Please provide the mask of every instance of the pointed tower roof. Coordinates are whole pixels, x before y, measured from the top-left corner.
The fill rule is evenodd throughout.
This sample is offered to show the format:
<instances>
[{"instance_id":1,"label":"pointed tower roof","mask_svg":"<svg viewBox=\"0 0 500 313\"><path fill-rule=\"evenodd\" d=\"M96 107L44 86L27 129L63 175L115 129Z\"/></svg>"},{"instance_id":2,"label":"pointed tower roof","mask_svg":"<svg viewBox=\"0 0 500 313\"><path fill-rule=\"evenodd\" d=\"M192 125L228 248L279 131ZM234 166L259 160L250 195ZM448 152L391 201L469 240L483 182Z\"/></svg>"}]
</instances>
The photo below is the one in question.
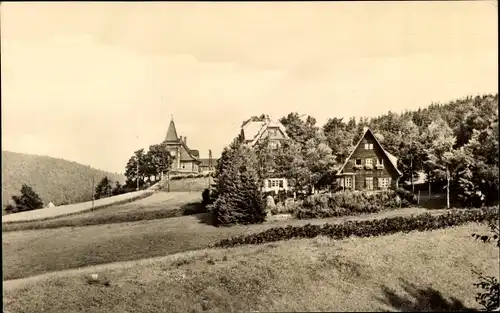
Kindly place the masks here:
<instances>
[{"instance_id":1,"label":"pointed tower roof","mask_svg":"<svg viewBox=\"0 0 500 313\"><path fill-rule=\"evenodd\" d=\"M165 140L165 142L178 142L179 140L176 129L174 121L172 116L168 129Z\"/></svg>"}]
</instances>

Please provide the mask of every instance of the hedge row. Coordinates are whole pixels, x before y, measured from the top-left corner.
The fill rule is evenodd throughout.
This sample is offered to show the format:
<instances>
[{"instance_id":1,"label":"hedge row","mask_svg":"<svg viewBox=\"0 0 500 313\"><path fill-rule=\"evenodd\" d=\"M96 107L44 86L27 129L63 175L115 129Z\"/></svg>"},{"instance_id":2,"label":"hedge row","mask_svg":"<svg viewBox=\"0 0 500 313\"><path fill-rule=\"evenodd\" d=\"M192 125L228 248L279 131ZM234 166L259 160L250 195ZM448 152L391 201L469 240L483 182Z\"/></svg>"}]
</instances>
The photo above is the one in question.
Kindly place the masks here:
<instances>
[{"instance_id":1,"label":"hedge row","mask_svg":"<svg viewBox=\"0 0 500 313\"><path fill-rule=\"evenodd\" d=\"M207 178L213 174L209 173L201 173L199 174L189 174L183 175L173 176L169 179L174 180L179 180L191 178Z\"/></svg>"},{"instance_id":2,"label":"hedge row","mask_svg":"<svg viewBox=\"0 0 500 313\"><path fill-rule=\"evenodd\" d=\"M304 199L298 201L292 213L294 217L299 219L322 218L334 217L350 215L376 213L384 210L408 207L417 203L416 195L403 189L396 190L391 190L375 192L355 191L345 191L333 193L319 194L312 195Z\"/></svg>"},{"instance_id":3,"label":"hedge row","mask_svg":"<svg viewBox=\"0 0 500 313\"><path fill-rule=\"evenodd\" d=\"M215 247L231 247L248 244L260 244L296 238L313 238L321 235L330 237L334 239L341 239L353 236L364 237L368 237L392 234L400 232L422 231L426 231L457 226L470 222L484 222L498 219L498 207L480 209L478 210L471 210L450 212L446 214L438 215L432 215L428 213L420 215L407 217L399 217L361 221L350 221L343 224L333 224L296 226L276 227L259 233L248 235L244 235L223 240L215 244Z\"/></svg>"},{"instance_id":4,"label":"hedge row","mask_svg":"<svg viewBox=\"0 0 500 313\"><path fill-rule=\"evenodd\" d=\"M44 229L51 229L65 227L78 227L95 225L119 223L134 222L138 221L162 219L207 212L205 208L201 203L193 203L182 208L172 209L159 209L155 211L140 211L140 209L136 211L120 213L113 213L99 214L88 216L84 216L77 218L63 218L52 220L31 221L20 223L3 223L2 228L4 232L25 230Z\"/></svg>"}]
</instances>

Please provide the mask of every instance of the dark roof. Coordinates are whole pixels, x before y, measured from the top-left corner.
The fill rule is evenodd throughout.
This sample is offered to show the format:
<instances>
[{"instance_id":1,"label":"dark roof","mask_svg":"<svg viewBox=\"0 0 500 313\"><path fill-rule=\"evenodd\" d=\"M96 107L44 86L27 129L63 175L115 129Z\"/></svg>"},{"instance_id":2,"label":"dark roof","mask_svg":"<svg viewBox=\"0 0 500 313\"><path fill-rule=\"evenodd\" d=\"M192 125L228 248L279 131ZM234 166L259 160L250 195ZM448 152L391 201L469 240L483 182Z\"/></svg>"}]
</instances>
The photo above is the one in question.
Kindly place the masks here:
<instances>
[{"instance_id":1,"label":"dark roof","mask_svg":"<svg viewBox=\"0 0 500 313\"><path fill-rule=\"evenodd\" d=\"M199 159L201 162L200 166L207 166L208 168L209 164L209 160L211 159L208 158L204 158L206 159ZM212 166L216 166L217 164L217 159L212 159Z\"/></svg>"},{"instance_id":2,"label":"dark roof","mask_svg":"<svg viewBox=\"0 0 500 313\"><path fill-rule=\"evenodd\" d=\"M343 165L337 170L337 174L341 172L351 157L354 152L360 144L363 138L369 133L370 133L381 150L386 156L389 160L391 164L397 172L399 176L403 175L401 171L397 168L397 157L396 157L385 150L371 130L367 127L365 127L364 130L363 134L348 157L345 161Z\"/></svg>"},{"instance_id":3,"label":"dark roof","mask_svg":"<svg viewBox=\"0 0 500 313\"><path fill-rule=\"evenodd\" d=\"M189 161L193 160L198 161L199 155L199 150L192 150L188 148L184 141L180 140L178 136L173 118L170 122L166 137L164 142L168 145L180 146L180 161Z\"/></svg>"},{"instance_id":4,"label":"dark roof","mask_svg":"<svg viewBox=\"0 0 500 313\"><path fill-rule=\"evenodd\" d=\"M194 156L198 158L199 158L199 151L197 150L190 150L190 153Z\"/></svg>"},{"instance_id":5,"label":"dark roof","mask_svg":"<svg viewBox=\"0 0 500 313\"><path fill-rule=\"evenodd\" d=\"M170 122L165 139L165 142L175 142L179 141L174 121L173 122L173 118Z\"/></svg>"},{"instance_id":6,"label":"dark roof","mask_svg":"<svg viewBox=\"0 0 500 313\"><path fill-rule=\"evenodd\" d=\"M180 145L181 143L180 156L180 160L183 161L193 161L191 160L198 161L199 163L199 158L191 153L191 151L183 141L179 141Z\"/></svg>"}]
</instances>

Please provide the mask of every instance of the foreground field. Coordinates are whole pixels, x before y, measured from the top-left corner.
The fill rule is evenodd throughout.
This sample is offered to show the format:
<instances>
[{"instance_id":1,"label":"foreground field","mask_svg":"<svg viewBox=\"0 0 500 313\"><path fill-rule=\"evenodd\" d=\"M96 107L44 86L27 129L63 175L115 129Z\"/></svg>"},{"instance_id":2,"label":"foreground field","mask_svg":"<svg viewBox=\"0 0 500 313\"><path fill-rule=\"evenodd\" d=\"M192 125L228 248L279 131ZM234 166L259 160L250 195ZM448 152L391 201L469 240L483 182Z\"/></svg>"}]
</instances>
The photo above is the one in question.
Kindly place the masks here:
<instances>
[{"instance_id":1,"label":"foreground field","mask_svg":"<svg viewBox=\"0 0 500 313\"><path fill-rule=\"evenodd\" d=\"M70 227L24 231L9 232L3 233L3 279L8 280L42 274L48 272L115 262L162 256L175 253L206 248L220 240L244 234L257 232L277 226L334 223L340 223L350 220L361 220L409 215L430 212L424 209L408 209L399 210L361 216L307 220L291 220L271 221L260 225L242 226L236 226L228 228L218 228L211 225L207 222L208 214L202 214L157 220L81 227ZM442 214L445 210L434 210L431 214Z\"/></svg>"},{"instance_id":2,"label":"foreground field","mask_svg":"<svg viewBox=\"0 0 500 313\"><path fill-rule=\"evenodd\" d=\"M470 270L475 269L490 275L498 275L498 251L494 246L480 243L471 238L472 232L488 233L487 227L476 224L430 232L416 232L371 238L353 238L335 242L323 237L282 242L259 246L247 246L231 249L203 250L173 255L158 259L106 265L15 282L4 282L4 309L9 312L177 312L304 311L422 311L455 310L475 307L474 295L476 291L472 284L477 280ZM86 278L90 273L98 273L103 279L100 284L89 284Z\"/></svg>"}]
</instances>

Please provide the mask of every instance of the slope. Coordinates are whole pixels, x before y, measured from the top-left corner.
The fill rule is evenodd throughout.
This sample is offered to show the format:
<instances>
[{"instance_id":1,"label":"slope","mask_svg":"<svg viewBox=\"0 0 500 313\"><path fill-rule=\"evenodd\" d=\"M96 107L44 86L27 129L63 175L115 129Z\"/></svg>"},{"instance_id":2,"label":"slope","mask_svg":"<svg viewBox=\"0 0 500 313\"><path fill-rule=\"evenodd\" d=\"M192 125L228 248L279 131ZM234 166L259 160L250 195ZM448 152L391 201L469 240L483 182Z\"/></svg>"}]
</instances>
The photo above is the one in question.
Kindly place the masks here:
<instances>
[{"instance_id":1,"label":"slope","mask_svg":"<svg viewBox=\"0 0 500 313\"><path fill-rule=\"evenodd\" d=\"M472 233L488 233L485 226L472 223L464 226L428 232L416 232L369 238L353 238L337 241L322 237L227 249L209 249L184 253L160 258L110 264L49 274L17 281L4 281L4 308L10 312L168 312L333 311L452 311L478 307L474 299L476 290L472 284L478 279L470 270L475 269L489 275L498 275L498 251L494 246L480 243L471 238ZM92 281L86 277L96 272L100 280Z\"/></svg>"},{"instance_id":2,"label":"slope","mask_svg":"<svg viewBox=\"0 0 500 313\"><path fill-rule=\"evenodd\" d=\"M123 175L107 172L74 162L56 158L5 151L2 151L2 207L11 201L11 196L18 194L23 182L33 187L42 198L45 203L52 202L56 205L68 204L92 200L92 179L94 176L96 185L105 175L113 181L118 181L124 184L125 178Z\"/></svg>"}]
</instances>

